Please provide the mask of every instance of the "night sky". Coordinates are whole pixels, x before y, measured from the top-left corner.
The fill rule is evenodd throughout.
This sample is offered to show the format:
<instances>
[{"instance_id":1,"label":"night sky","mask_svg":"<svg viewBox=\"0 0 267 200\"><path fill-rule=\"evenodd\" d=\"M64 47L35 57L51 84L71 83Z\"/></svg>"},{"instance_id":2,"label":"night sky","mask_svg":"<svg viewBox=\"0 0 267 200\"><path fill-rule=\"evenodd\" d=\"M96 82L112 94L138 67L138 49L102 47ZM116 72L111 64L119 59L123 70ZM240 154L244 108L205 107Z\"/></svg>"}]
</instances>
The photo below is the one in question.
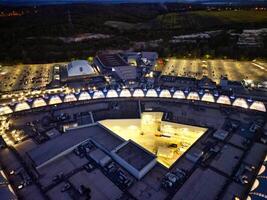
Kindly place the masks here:
<instances>
[{"instance_id":1,"label":"night sky","mask_svg":"<svg viewBox=\"0 0 267 200\"><path fill-rule=\"evenodd\" d=\"M184 3L201 2L220 3L231 3L229 2L236 3L243 3L250 2L248 3L255 2L267 2L267 0L0 0L0 5L1 3L6 4L53 4L72 3L77 3L88 2L88 3L92 2L97 3L128 3L126 2L132 3L136 3L134 2L141 3L146 2L150 3L155 2L177 2Z\"/></svg>"}]
</instances>

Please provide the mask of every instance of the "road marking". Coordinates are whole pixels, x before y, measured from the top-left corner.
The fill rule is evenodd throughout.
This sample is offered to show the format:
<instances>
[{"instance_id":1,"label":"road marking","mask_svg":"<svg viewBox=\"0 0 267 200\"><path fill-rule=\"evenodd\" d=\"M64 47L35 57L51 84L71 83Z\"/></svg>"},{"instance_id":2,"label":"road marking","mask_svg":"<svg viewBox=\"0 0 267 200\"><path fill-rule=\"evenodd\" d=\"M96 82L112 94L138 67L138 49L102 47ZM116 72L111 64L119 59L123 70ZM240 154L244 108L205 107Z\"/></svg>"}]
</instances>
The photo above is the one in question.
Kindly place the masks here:
<instances>
[{"instance_id":1,"label":"road marking","mask_svg":"<svg viewBox=\"0 0 267 200\"><path fill-rule=\"evenodd\" d=\"M253 65L261 69L262 70L266 71L267 73L267 69L264 67L256 63L252 62Z\"/></svg>"}]
</instances>

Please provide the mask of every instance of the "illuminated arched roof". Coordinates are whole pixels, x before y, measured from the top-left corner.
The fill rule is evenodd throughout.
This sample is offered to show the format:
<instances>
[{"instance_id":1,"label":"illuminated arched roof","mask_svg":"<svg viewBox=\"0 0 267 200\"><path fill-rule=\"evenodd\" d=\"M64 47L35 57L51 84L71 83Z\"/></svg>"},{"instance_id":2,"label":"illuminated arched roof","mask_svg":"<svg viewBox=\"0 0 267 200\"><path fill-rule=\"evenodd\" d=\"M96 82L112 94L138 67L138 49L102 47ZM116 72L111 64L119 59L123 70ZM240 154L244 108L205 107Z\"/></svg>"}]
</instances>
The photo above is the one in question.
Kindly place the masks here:
<instances>
[{"instance_id":1,"label":"illuminated arched roof","mask_svg":"<svg viewBox=\"0 0 267 200\"><path fill-rule=\"evenodd\" d=\"M229 97L225 95L220 95L218 99L217 98L217 103L222 104L231 105L231 102Z\"/></svg>"},{"instance_id":2,"label":"illuminated arched roof","mask_svg":"<svg viewBox=\"0 0 267 200\"><path fill-rule=\"evenodd\" d=\"M26 102L20 102L22 103L18 103L15 107L15 111L17 112L18 111L26 110L30 109L30 107L28 103Z\"/></svg>"},{"instance_id":3,"label":"illuminated arched roof","mask_svg":"<svg viewBox=\"0 0 267 200\"><path fill-rule=\"evenodd\" d=\"M129 90L127 89L123 89L120 93L120 97L131 97L131 94Z\"/></svg>"},{"instance_id":4,"label":"illuminated arched roof","mask_svg":"<svg viewBox=\"0 0 267 200\"><path fill-rule=\"evenodd\" d=\"M13 112L11 108L8 106L1 106L0 109L0 115L2 115L9 114Z\"/></svg>"},{"instance_id":5,"label":"illuminated arched roof","mask_svg":"<svg viewBox=\"0 0 267 200\"><path fill-rule=\"evenodd\" d=\"M133 92L133 97L144 97L144 93L142 89L135 89L134 94Z\"/></svg>"},{"instance_id":6,"label":"illuminated arched roof","mask_svg":"<svg viewBox=\"0 0 267 200\"><path fill-rule=\"evenodd\" d=\"M203 101L210 102L215 102L214 96L210 93L205 93L202 98L201 100Z\"/></svg>"},{"instance_id":7,"label":"illuminated arched roof","mask_svg":"<svg viewBox=\"0 0 267 200\"><path fill-rule=\"evenodd\" d=\"M77 99L74 94L67 94L64 98L64 102L70 102L77 101Z\"/></svg>"},{"instance_id":8,"label":"illuminated arched roof","mask_svg":"<svg viewBox=\"0 0 267 200\"><path fill-rule=\"evenodd\" d=\"M167 98L171 98L171 94L170 94L169 90L165 89L163 89L160 93L159 97Z\"/></svg>"},{"instance_id":9,"label":"illuminated arched roof","mask_svg":"<svg viewBox=\"0 0 267 200\"><path fill-rule=\"evenodd\" d=\"M197 92L190 92L187 97L187 99L192 100L200 100L199 96Z\"/></svg>"},{"instance_id":10,"label":"illuminated arched roof","mask_svg":"<svg viewBox=\"0 0 267 200\"><path fill-rule=\"evenodd\" d=\"M110 90L108 90L106 97L109 98L117 98L118 96L118 94L116 90L112 89Z\"/></svg>"},{"instance_id":11,"label":"illuminated arched roof","mask_svg":"<svg viewBox=\"0 0 267 200\"><path fill-rule=\"evenodd\" d=\"M233 106L245 108L248 108L248 105L245 99L241 98L237 98L233 103Z\"/></svg>"},{"instance_id":12,"label":"illuminated arched roof","mask_svg":"<svg viewBox=\"0 0 267 200\"><path fill-rule=\"evenodd\" d=\"M33 101L32 108L35 108L45 106L47 105L44 99L42 98L37 98Z\"/></svg>"},{"instance_id":13,"label":"illuminated arched roof","mask_svg":"<svg viewBox=\"0 0 267 200\"><path fill-rule=\"evenodd\" d=\"M266 170L266 166L264 165L262 165L259 171L258 175L259 175L263 174Z\"/></svg>"},{"instance_id":14,"label":"illuminated arched roof","mask_svg":"<svg viewBox=\"0 0 267 200\"><path fill-rule=\"evenodd\" d=\"M54 95L50 97L49 101L49 105L52 105L62 103L62 101L58 95Z\"/></svg>"},{"instance_id":15,"label":"illuminated arched roof","mask_svg":"<svg viewBox=\"0 0 267 200\"><path fill-rule=\"evenodd\" d=\"M78 100L90 100L91 98L91 97L88 92L83 91L83 92L80 93Z\"/></svg>"},{"instance_id":16,"label":"illuminated arched roof","mask_svg":"<svg viewBox=\"0 0 267 200\"><path fill-rule=\"evenodd\" d=\"M255 180L251 189L251 191L253 191L258 188L258 187L260 183L258 179L255 179Z\"/></svg>"},{"instance_id":17,"label":"illuminated arched roof","mask_svg":"<svg viewBox=\"0 0 267 200\"><path fill-rule=\"evenodd\" d=\"M181 99L185 99L185 95L183 91L179 90L175 91L175 93L173 94L173 98Z\"/></svg>"},{"instance_id":18,"label":"illuminated arched roof","mask_svg":"<svg viewBox=\"0 0 267 200\"><path fill-rule=\"evenodd\" d=\"M155 89L149 89L146 94L146 97L158 97L158 95Z\"/></svg>"},{"instance_id":19,"label":"illuminated arched roof","mask_svg":"<svg viewBox=\"0 0 267 200\"><path fill-rule=\"evenodd\" d=\"M259 111L266 112L266 108L263 102L258 101L254 101L250 107L250 109L256 110Z\"/></svg>"},{"instance_id":20,"label":"illuminated arched roof","mask_svg":"<svg viewBox=\"0 0 267 200\"><path fill-rule=\"evenodd\" d=\"M93 99L105 98L105 96L103 92L101 91L95 91L93 95Z\"/></svg>"}]
</instances>

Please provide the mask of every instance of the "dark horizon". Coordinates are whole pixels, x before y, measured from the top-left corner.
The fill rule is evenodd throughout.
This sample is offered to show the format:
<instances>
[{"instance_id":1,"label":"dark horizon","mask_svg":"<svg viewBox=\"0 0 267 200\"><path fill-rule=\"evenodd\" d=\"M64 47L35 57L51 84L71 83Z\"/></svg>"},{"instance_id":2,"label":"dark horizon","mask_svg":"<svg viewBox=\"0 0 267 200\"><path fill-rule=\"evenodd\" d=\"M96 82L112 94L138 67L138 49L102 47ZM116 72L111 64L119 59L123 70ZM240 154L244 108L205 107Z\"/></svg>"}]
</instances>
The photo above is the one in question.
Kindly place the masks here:
<instances>
[{"instance_id":1,"label":"dark horizon","mask_svg":"<svg viewBox=\"0 0 267 200\"><path fill-rule=\"evenodd\" d=\"M0 5L11 5L15 6L32 5L50 5L71 4L120 4L145 3L169 3L200 4L208 4L213 5L232 4L236 5L251 4L249 5L258 4L266 4L267 0L214 0L163 0L55 0L57 1L51 0L0 0Z\"/></svg>"}]
</instances>

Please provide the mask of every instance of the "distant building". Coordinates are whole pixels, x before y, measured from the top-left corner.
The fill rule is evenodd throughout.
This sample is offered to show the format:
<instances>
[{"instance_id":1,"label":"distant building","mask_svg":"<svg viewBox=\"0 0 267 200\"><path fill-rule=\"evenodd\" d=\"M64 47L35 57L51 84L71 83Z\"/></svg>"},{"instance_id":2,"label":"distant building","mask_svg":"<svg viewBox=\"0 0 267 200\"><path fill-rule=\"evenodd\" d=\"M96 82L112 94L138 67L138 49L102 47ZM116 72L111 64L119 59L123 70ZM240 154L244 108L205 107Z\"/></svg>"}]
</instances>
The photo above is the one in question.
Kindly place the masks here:
<instances>
[{"instance_id":1,"label":"distant building","mask_svg":"<svg viewBox=\"0 0 267 200\"><path fill-rule=\"evenodd\" d=\"M267 34L267 29L265 28L261 29L249 30L243 30L243 31L239 36L237 44L239 47L244 48L248 47L253 48L259 48L263 46L263 39Z\"/></svg>"},{"instance_id":2,"label":"distant building","mask_svg":"<svg viewBox=\"0 0 267 200\"><path fill-rule=\"evenodd\" d=\"M134 66L143 67L150 67L150 68L155 66L158 58L158 53L156 52L125 52L127 53L123 53L122 56L128 63L129 64Z\"/></svg>"},{"instance_id":3,"label":"distant building","mask_svg":"<svg viewBox=\"0 0 267 200\"><path fill-rule=\"evenodd\" d=\"M205 32L204 33L200 33L185 35L173 36L172 40L170 40L170 43L177 44L177 43L182 44L180 43L186 44L190 44L188 43L195 44L199 42L208 41L211 37L209 33Z\"/></svg>"}]
</instances>

